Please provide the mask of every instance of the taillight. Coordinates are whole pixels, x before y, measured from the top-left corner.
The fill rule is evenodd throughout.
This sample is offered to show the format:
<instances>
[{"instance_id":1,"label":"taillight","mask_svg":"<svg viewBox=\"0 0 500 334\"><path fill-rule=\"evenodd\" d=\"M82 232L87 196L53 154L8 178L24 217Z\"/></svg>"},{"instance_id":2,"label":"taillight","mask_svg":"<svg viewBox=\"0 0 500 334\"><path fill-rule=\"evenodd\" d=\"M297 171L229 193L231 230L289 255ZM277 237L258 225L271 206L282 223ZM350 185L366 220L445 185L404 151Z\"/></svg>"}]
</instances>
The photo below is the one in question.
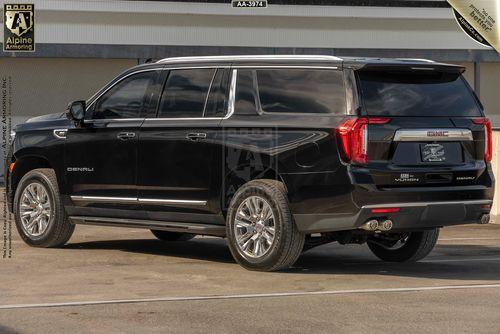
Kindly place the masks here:
<instances>
[{"instance_id":1,"label":"taillight","mask_svg":"<svg viewBox=\"0 0 500 334\"><path fill-rule=\"evenodd\" d=\"M473 123L476 124L480 125L484 125L485 138L484 159L487 162L491 162L492 158L492 145L493 147L492 138L492 132L491 123L489 119L487 118L475 118L477 119L472 119Z\"/></svg>"},{"instance_id":2,"label":"taillight","mask_svg":"<svg viewBox=\"0 0 500 334\"><path fill-rule=\"evenodd\" d=\"M368 161L367 151L368 141L368 133L367 124L385 124L390 122L390 118L381 118L383 117L373 118L362 117L360 118L349 118L336 128L336 133L339 140L343 155L346 161L358 164L366 164Z\"/></svg>"}]
</instances>

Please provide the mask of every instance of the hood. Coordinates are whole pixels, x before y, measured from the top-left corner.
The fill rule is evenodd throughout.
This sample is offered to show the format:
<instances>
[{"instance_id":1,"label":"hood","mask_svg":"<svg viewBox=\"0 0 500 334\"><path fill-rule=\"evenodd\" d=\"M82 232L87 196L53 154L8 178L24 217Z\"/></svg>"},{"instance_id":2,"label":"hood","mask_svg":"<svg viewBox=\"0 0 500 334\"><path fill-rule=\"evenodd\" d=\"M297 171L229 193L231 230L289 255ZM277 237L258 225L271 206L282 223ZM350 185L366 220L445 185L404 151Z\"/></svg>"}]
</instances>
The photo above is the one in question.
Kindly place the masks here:
<instances>
[{"instance_id":1,"label":"hood","mask_svg":"<svg viewBox=\"0 0 500 334\"><path fill-rule=\"evenodd\" d=\"M26 121L26 123L36 122L53 120L58 119L65 118L65 113L52 113L54 114L49 114L35 117L31 118Z\"/></svg>"}]
</instances>

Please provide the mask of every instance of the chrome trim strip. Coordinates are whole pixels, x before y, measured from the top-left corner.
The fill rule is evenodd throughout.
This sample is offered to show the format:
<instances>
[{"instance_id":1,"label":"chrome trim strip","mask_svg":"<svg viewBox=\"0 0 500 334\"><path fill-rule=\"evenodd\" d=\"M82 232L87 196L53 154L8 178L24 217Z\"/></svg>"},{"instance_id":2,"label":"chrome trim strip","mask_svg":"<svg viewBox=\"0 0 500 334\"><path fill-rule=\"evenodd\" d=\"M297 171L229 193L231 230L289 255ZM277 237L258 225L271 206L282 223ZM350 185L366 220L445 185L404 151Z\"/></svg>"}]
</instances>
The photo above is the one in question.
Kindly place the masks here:
<instances>
[{"instance_id":1,"label":"chrome trim strip","mask_svg":"<svg viewBox=\"0 0 500 334\"><path fill-rule=\"evenodd\" d=\"M207 204L207 201L197 200L183 200L163 199L142 198L139 198L138 201L140 203L150 204L167 205L172 204L193 205L203 205L203 206Z\"/></svg>"},{"instance_id":2,"label":"chrome trim strip","mask_svg":"<svg viewBox=\"0 0 500 334\"><path fill-rule=\"evenodd\" d=\"M258 69L262 68L267 69L274 69L272 68L281 69L291 68L294 69L321 69L332 70L336 70L339 68L336 66L325 66L303 65L279 65L275 66L271 65L236 65L232 67L235 68L247 68Z\"/></svg>"},{"instance_id":3,"label":"chrome trim strip","mask_svg":"<svg viewBox=\"0 0 500 334\"><path fill-rule=\"evenodd\" d=\"M225 118L223 117L199 117L187 118L183 117L185 118L146 118L145 120L149 121L156 120L179 120L183 121L190 120L221 120Z\"/></svg>"},{"instance_id":4,"label":"chrome trim strip","mask_svg":"<svg viewBox=\"0 0 500 334\"><path fill-rule=\"evenodd\" d=\"M156 63L163 64L169 63L172 64L186 62L194 62L225 61L229 61L248 60L252 61L259 60L301 60L324 61L337 61L339 62L343 60L338 57L326 55L235 55L233 56L203 56L181 57L174 57L161 59Z\"/></svg>"},{"instance_id":5,"label":"chrome trim strip","mask_svg":"<svg viewBox=\"0 0 500 334\"><path fill-rule=\"evenodd\" d=\"M56 138L61 139L66 139L68 129L54 129L53 132L53 134Z\"/></svg>"},{"instance_id":6,"label":"chrome trim strip","mask_svg":"<svg viewBox=\"0 0 500 334\"><path fill-rule=\"evenodd\" d=\"M111 122L118 122L123 121L121 122L132 121L142 121L145 119L143 118L124 118L118 119L120 118L117 118L113 119L96 119L84 120L84 123L88 124L91 123L97 123L101 122L101 123L113 121Z\"/></svg>"},{"instance_id":7,"label":"chrome trim strip","mask_svg":"<svg viewBox=\"0 0 500 334\"><path fill-rule=\"evenodd\" d=\"M408 207L420 207L432 205L446 205L461 204L470 205L479 204L477 205L486 204L491 204L494 202L491 200L470 200L468 201L448 201L426 202L417 202L395 203L384 204L368 205L362 206L362 209L380 208L384 208L401 207L399 208Z\"/></svg>"},{"instance_id":8,"label":"chrome trim strip","mask_svg":"<svg viewBox=\"0 0 500 334\"><path fill-rule=\"evenodd\" d=\"M232 74L229 93L228 102L228 110L227 114L224 118L224 119L228 119L229 118L234 114L235 108L235 99L237 80L237 74L238 74L236 69L233 69Z\"/></svg>"},{"instance_id":9,"label":"chrome trim strip","mask_svg":"<svg viewBox=\"0 0 500 334\"><path fill-rule=\"evenodd\" d=\"M206 205L208 201L196 200L186 200L164 199L141 198L133 197L118 197L96 196L81 196L71 195L71 199L76 202L82 202L105 203L132 204L141 204L139 203L152 204L167 205L171 204L192 205Z\"/></svg>"},{"instance_id":10,"label":"chrome trim strip","mask_svg":"<svg viewBox=\"0 0 500 334\"><path fill-rule=\"evenodd\" d=\"M94 196L71 196L71 199L76 202L84 202L105 203L111 203L136 204L138 203L137 198L129 197L116 197Z\"/></svg>"},{"instance_id":11,"label":"chrome trim strip","mask_svg":"<svg viewBox=\"0 0 500 334\"><path fill-rule=\"evenodd\" d=\"M460 140L473 141L472 131L468 129L444 128L431 128L429 129L401 129L397 130L394 136L394 141L455 141Z\"/></svg>"}]
</instances>

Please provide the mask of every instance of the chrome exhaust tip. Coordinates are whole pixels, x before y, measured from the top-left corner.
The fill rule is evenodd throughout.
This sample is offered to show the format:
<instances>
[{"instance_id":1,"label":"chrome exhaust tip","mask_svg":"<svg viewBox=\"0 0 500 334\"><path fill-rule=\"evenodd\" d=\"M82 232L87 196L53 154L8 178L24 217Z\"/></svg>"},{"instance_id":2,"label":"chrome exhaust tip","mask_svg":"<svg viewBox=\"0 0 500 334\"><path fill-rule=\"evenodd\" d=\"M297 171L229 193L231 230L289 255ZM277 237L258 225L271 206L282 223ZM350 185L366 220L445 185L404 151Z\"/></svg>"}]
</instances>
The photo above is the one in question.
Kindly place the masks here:
<instances>
[{"instance_id":1,"label":"chrome exhaust tip","mask_svg":"<svg viewBox=\"0 0 500 334\"><path fill-rule=\"evenodd\" d=\"M374 231L378 229L379 225L378 221L373 219L368 221L359 227L361 229L363 229L369 231Z\"/></svg>"},{"instance_id":2,"label":"chrome exhaust tip","mask_svg":"<svg viewBox=\"0 0 500 334\"><path fill-rule=\"evenodd\" d=\"M490 215L488 214L484 214L481 216L480 223L481 224L488 224L490 220Z\"/></svg>"},{"instance_id":3,"label":"chrome exhaust tip","mask_svg":"<svg viewBox=\"0 0 500 334\"><path fill-rule=\"evenodd\" d=\"M391 220L387 219L388 220L385 220L380 223L379 224L378 229L382 231L387 231L391 230L393 226L393 222Z\"/></svg>"}]
</instances>

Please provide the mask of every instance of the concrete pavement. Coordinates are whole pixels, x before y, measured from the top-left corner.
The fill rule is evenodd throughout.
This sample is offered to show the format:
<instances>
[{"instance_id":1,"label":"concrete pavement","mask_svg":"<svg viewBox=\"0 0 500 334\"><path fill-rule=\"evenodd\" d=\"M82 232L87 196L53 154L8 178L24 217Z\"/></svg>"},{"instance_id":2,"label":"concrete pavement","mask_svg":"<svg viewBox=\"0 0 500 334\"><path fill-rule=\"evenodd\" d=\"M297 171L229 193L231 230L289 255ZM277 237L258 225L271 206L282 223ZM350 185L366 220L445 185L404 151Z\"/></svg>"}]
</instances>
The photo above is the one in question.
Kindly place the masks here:
<instances>
[{"instance_id":1,"label":"concrete pavement","mask_svg":"<svg viewBox=\"0 0 500 334\"><path fill-rule=\"evenodd\" d=\"M368 250L366 246L329 244L304 253L294 269L278 273L249 272L238 266L232 259L223 239L199 237L191 241L169 243L156 240L149 231L128 229L78 226L68 245L59 249L38 249L25 246L15 232L13 243L13 258L0 260L0 308L0 332L38 333L43 332L65 333L69 331L83 333L136 332L302 332L309 329L318 332L378 332L414 329L418 332L497 332L500 327L500 225L495 225L444 228L437 249L424 261L414 264L393 264L380 262ZM78 305L83 302L106 302L104 305ZM74 306L53 306L67 302L78 304ZM210 300L192 300L208 296L218 296ZM163 297L161 302L141 301ZM122 304L112 302L121 298L128 301ZM474 285L491 285L491 288L479 288ZM29 308L22 304L43 304ZM275 293L284 293L280 296L268 296ZM463 288L447 290L458 285ZM367 289L377 289L371 292L362 292ZM293 293L306 293L299 297Z\"/></svg>"}]
</instances>

